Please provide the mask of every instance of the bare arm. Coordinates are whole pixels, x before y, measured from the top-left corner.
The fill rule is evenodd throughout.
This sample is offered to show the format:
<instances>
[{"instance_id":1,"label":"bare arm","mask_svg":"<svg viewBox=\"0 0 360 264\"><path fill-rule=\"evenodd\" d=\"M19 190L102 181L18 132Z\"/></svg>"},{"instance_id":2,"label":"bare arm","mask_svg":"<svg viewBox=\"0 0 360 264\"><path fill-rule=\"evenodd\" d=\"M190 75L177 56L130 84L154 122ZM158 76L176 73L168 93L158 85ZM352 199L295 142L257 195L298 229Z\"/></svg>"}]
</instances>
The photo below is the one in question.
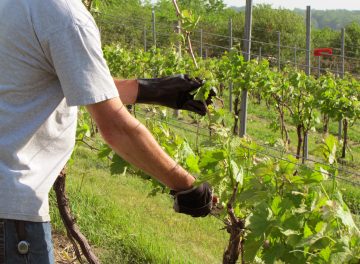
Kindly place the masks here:
<instances>
[{"instance_id":1,"label":"bare arm","mask_svg":"<svg viewBox=\"0 0 360 264\"><path fill-rule=\"evenodd\" d=\"M138 84L137 80L133 79L134 80L124 80L114 79L114 82L119 93L121 100L124 104L134 104L136 100L138 93Z\"/></svg>"},{"instance_id":2,"label":"bare arm","mask_svg":"<svg viewBox=\"0 0 360 264\"><path fill-rule=\"evenodd\" d=\"M165 153L150 133L137 119L130 115L119 98L115 98L100 103L87 106L88 110L96 122L103 137L115 152L127 161L148 173L170 188L177 191L186 190L192 187L193 182L196 180Z\"/></svg>"}]
</instances>

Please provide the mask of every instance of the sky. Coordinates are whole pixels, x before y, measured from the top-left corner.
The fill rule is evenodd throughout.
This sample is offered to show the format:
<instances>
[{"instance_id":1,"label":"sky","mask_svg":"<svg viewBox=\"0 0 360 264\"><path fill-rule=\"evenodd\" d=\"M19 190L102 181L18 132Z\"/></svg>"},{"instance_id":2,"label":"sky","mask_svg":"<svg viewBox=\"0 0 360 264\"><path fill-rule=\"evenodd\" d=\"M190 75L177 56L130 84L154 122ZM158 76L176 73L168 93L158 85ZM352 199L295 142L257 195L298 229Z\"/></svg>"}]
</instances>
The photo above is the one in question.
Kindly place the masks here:
<instances>
[{"instance_id":1,"label":"sky","mask_svg":"<svg viewBox=\"0 0 360 264\"><path fill-rule=\"evenodd\" d=\"M271 4L275 8L281 7L291 9L297 8L306 9L306 6L310 5L312 9L318 9L322 10L329 9L339 9L356 10L360 10L360 0L325 0L327 1L321 0L253 0L253 4ZM224 3L230 6L244 6L247 0L224 0Z\"/></svg>"}]
</instances>

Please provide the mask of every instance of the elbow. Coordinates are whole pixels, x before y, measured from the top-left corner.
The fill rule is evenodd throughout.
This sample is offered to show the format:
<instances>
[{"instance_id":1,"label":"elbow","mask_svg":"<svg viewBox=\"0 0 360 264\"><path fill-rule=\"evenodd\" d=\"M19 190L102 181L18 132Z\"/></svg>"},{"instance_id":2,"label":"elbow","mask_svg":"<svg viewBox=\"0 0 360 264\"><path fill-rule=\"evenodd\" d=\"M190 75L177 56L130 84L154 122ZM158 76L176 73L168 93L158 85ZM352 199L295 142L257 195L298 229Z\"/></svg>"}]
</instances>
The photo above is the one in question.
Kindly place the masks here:
<instances>
[{"instance_id":1,"label":"elbow","mask_svg":"<svg viewBox=\"0 0 360 264\"><path fill-rule=\"evenodd\" d=\"M118 128L114 122L108 122L110 123L102 124L98 124L98 127L100 134L106 143L110 146L114 146L119 137L122 137L123 132L124 134L123 130Z\"/></svg>"},{"instance_id":2,"label":"elbow","mask_svg":"<svg viewBox=\"0 0 360 264\"><path fill-rule=\"evenodd\" d=\"M106 143L113 148L113 147L118 145L120 141L128 140L129 137L132 132L131 133L131 128L127 125L123 123L117 122L119 121L115 120L108 123L98 126L100 134Z\"/></svg>"},{"instance_id":3,"label":"elbow","mask_svg":"<svg viewBox=\"0 0 360 264\"><path fill-rule=\"evenodd\" d=\"M112 148L113 148L113 145L114 147L116 141L115 137L115 133L114 133L109 130L101 128L99 128L99 131L101 136L106 143L107 144Z\"/></svg>"}]
</instances>

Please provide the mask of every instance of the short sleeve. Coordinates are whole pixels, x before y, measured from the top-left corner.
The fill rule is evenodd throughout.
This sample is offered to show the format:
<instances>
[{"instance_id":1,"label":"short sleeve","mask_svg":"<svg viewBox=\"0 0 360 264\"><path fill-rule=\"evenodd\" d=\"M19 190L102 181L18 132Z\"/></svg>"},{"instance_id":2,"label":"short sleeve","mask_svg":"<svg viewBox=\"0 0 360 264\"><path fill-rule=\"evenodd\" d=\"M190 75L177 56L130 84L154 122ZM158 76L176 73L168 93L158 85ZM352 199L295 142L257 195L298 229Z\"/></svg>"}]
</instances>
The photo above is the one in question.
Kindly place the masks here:
<instances>
[{"instance_id":1,"label":"short sleeve","mask_svg":"<svg viewBox=\"0 0 360 264\"><path fill-rule=\"evenodd\" d=\"M119 95L103 55L101 47L100 35L95 24L90 23L86 25L81 25L73 24L65 28L50 35L43 46L47 58L53 66L55 74L58 76L63 92L69 106L87 105L99 102L119 96Z\"/></svg>"}]
</instances>

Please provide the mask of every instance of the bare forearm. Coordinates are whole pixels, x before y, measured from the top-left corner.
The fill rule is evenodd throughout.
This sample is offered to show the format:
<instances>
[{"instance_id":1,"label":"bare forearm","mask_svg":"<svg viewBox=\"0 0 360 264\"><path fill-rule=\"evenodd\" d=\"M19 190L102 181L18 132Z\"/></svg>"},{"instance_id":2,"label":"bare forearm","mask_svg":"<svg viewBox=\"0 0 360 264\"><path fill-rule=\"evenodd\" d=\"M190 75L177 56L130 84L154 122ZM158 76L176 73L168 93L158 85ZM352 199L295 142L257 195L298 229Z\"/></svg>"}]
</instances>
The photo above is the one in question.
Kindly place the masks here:
<instances>
[{"instance_id":1,"label":"bare forearm","mask_svg":"<svg viewBox=\"0 0 360 264\"><path fill-rule=\"evenodd\" d=\"M137 80L124 80L114 79L114 82L119 93L121 100L124 104L134 104L136 101L137 96L138 92L138 84Z\"/></svg>"},{"instance_id":2,"label":"bare forearm","mask_svg":"<svg viewBox=\"0 0 360 264\"><path fill-rule=\"evenodd\" d=\"M111 143L112 148L121 156L126 160L132 164L158 179L161 182L170 188L176 190L184 190L189 189L194 181L193 177L189 175L186 171L167 155L161 148L147 129L142 124L138 123L138 125L126 133L114 137Z\"/></svg>"},{"instance_id":3,"label":"bare forearm","mask_svg":"<svg viewBox=\"0 0 360 264\"><path fill-rule=\"evenodd\" d=\"M105 114L100 111L92 114L98 124L103 137L115 152L127 161L151 175L170 188L176 190L186 190L190 188L195 180L194 177L189 174L163 151L151 134L137 119L130 115L122 104L113 99L111 106L115 110L111 110L112 116L108 116L104 118ZM92 112L91 106L89 109Z\"/></svg>"}]
</instances>

